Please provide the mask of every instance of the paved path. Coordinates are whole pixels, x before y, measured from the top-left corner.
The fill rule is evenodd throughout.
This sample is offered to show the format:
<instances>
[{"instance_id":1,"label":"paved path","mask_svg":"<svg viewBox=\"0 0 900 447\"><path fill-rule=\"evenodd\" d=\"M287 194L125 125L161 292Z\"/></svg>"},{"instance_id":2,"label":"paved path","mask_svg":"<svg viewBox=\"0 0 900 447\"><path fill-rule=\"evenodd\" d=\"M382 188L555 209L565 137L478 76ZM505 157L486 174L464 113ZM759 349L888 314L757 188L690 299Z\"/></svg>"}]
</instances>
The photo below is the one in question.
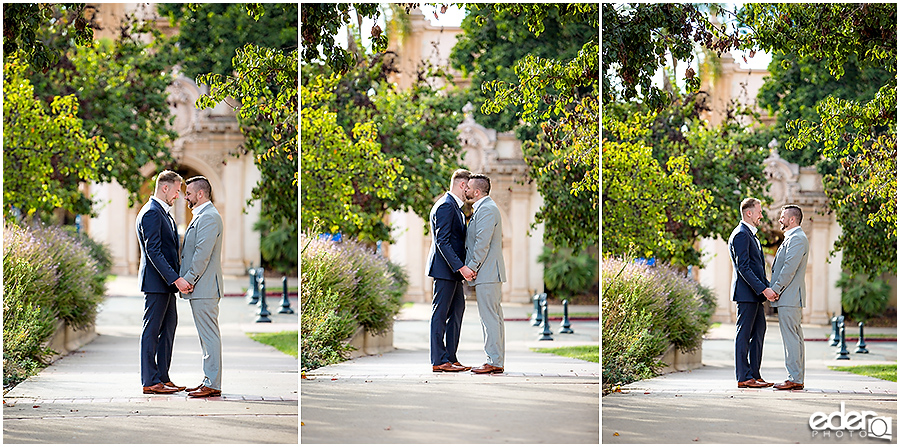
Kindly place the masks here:
<instances>
[{"instance_id":1,"label":"paved path","mask_svg":"<svg viewBox=\"0 0 900 447\"><path fill-rule=\"evenodd\" d=\"M377 356L369 356L309 371L301 387L301 443L561 443L599 443L599 364L529 351L531 347L547 347L571 345L598 345L599 327L597 320L571 322L576 334L558 334L559 322L551 324L554 341L538 341L538 330L523 319L533 307L503 304L505 317L519 321L506 321L506 361L504 374L478 375L471 373L432 373L429 358L428 336L430 305L418 304L403 310L394 326L394 351ZM479 366L484 362L482 334L477 308L473 303L467 303L458 358L464 365ZM573 308L569 310L597 310L597 306Z\"/></svg>"},{"instance_id":2,"label":"paved path","mask_svg":"<svg viewBox=\"0 0 900 447\"><path fill-rule=\"evenodd\" d=\"M777 391L772 388L760 389L737 389L734 375L733 356L733 325L725 325L711 331L703 345L703 368L675 373L629 384L621 392L602 397L602 443L727 443L758 444L778 443L886 443L881 439L861 438L856 431L812 431L808 420L815 411L830 414L841 410L841 403L845 403L845 413L871 411L880 416L892 418L893 443L897 441L897 383L827 369L831 366L897 363L897 342L868 342L869 354L854 354L855 346L847 346L852 360L835 361L835 348L824 341L807 341L806 386L802 391ZM769 322L767 329L761 372L764 379L774 383L785 380L782 343L777 323ZM831 328L803 325L806 338L822 338ZM896 334L896 328L872 328L871 333Z\"/></svg>"},{"instance_id":3,"label":"paved path","mask_svg":"<svg viewBox=\"0 0 900 447\"><path fill-rule=\"evenodd\" d=\"M171 395L143 395L140 381L139 346L143 302L136 277L119 277L108 286L108 294L97 320L98 337L91 343L54 363L39 374L19 384L4 396L3 421L3 443L264 443L295 444L298 440L298 360L250 339L245 333L297 330L297 314L277 314L281 300L268 300L273 324L254 324L256 307L248 305L242 297L226 297L221 301L219 322L223 341L223 396L216 398L192 399L182 392ZM178 299L179 321L170 373L174 384L194 387L202 378L200 347L188 302ZM226 279L226 293L239 293L248 282L247 278ZM297 304L294 298L292 306L296 313Z\"/></svg>"}]
</instances>

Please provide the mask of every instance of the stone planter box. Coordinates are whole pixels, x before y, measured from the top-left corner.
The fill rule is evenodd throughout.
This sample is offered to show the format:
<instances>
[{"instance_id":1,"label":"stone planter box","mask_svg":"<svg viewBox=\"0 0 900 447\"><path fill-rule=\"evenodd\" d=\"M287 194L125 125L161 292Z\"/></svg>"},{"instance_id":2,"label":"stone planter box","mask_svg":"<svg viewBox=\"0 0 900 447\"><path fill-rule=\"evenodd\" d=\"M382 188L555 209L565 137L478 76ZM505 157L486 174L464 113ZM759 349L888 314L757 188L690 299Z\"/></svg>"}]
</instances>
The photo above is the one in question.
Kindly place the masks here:
<instances>
[{"instance_id":1,"label":"stone planter box","mask_svg":"<svg viewBox=\"0 0 900 447\"><path fill-rule=\"evenodd\" d=\"M49 359L51 363L68 354L84 346L94 340L97 336L94 324L82 330L76 330L66 324L62 321L58 321L56 331L47 343L47 347L57 352Z\"/></svg>"},{"instance_id":2,"label":"stone planter box","mask_svg":"<svg viewBox=\"0 0 900 447\"><path fill-rule=\"evenodd\" d=\"M668 365L660 370L661 374L666 374L674 372L690 370L702 367L702 346L697 348L695 351L688 353L683 353L673 345L670 345L666 352L658 359Z\"/></svg>"},{"instance_id":3,"label":"stone planter box","mask_svg":"<svg viewBox=\"0 0 900 447\"><path fill-rule=\"evenodd\" d=\"M349 353L350 359L370 355L376 355L385 353L394 350L393 343L393 329L392 325L383 335L373 335L367 332L360 326L351 338L350 345L357 349Z\"/></svg>"}]
</instances>

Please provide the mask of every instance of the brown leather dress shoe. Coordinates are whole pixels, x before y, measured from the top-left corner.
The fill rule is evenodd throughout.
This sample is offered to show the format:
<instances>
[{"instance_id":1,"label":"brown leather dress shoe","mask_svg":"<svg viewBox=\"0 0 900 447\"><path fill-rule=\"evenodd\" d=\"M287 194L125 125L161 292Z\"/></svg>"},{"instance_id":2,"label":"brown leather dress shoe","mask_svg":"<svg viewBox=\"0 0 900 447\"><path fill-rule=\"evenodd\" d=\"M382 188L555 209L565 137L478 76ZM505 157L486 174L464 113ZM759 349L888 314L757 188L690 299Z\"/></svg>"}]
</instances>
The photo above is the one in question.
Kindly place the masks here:
<instances>
[{"instance_id":1,"label":"brown leather dress shoe","mask_svg":"<svg viewBox=\"0 0 900 447\"><path fill-rule=\"evenodd\" d=\"M143 394L170 394L176 392L176 389L167 387L164 383L158 383L151 386L143 386Z\"/></svg>"},{"instance_id":2,"label":"brown leather dress shoe","mask_svg":"<svg viewBox=\"0 0 900 447\"><path fill-rule=\"evenodd\" d=\"M778 390L802 390L805 386L801 383L797 383L789 381L785 381L785 382L774 385L774 388Z\"/></svg>"},{"instance_id":3,"label":"brown leather dress shoe","mask_svg":"<svg viewBox=\"0 0 900 447\"><path fill-rule=\"evenodd\" d=\"M496 367L486 363L482 366L477 368L472 368L472 372L476 374L497 373L502 373L505 369L502 367Z\"/></svg>"},{"instance_id":4,"label":"brown leather dress shoe","mask_svg":"<svg viewBox=\"0 0 900 447\"><path fill-rule=\"evenodd\" d=\"M769 387L774 385L774 383L768 382L765 381L760 378L761 379L753 379L758 383L764 385L764 387Z\"/></svg>"},{"instance_id":5,"label":"brown leather dress shoe","mask_svg":"<svg viewBox=\"0 0 900 447\"><path fill-rule=\"evenodd\" d=\"M754 379L750 379L742 382L738 382L738 388L764 388L768 386L763 383L758 382Z\"/></svg>"},{"instance_id":6,"label":"brown leather dress shoe","mask_svg":"<svg viewBox=\"0 0 900 447\"><path fill-rule=\"evenodd\" d=\"M221 390L214 389L204 386L202 386L199 390L189 393L188 396L197 398L206 397L210 397L221 396Z\"/></svg>"},{"instance_id":7,"label":"brown leather dress shoe","mask_svg":"<svg viewBox=\"0 0 900 447\"><path fill-rule=\"evenodd\" d=\"M169 381L164 383L167 387L176 389L176 391L182 391L186 389L186 387L180 386L175 385L173 382Z\"/></svg>"},{"instance_id":8,"label":"brown leather dress shoe","mask_svg":"<svg viewBox=\"0 0 900 447\"><path fill-rule=\"evenodd\" d=\"M465 370L465 367L460 366L456 366L449 362L439 365L433 365L433 372L460 372Z\"/></svg>"},{"instance_id":9,"label":"brown leather dress shoe","mask_svg":"<svg viewBox=\"0 0 900 447\"><path fill-rule=\"evenodd\" d=\"M201 384L194 387L184 389L186 390L184 391L190 392L188 393L200 390L204 385L201 382Z\"/></svg>"},{"instance_id":10,"label":"brown leather dress shoe","mask_svg":"<svg viewBox=\"0 0 900 447\"><path fill-rule=\"evenodd\" d=\"M458 362L453 362L451 363L455 366L464 368L463 371L468 371L472 369L472 367L470 366L465 366Z\"/></svg>"}]
</instances>

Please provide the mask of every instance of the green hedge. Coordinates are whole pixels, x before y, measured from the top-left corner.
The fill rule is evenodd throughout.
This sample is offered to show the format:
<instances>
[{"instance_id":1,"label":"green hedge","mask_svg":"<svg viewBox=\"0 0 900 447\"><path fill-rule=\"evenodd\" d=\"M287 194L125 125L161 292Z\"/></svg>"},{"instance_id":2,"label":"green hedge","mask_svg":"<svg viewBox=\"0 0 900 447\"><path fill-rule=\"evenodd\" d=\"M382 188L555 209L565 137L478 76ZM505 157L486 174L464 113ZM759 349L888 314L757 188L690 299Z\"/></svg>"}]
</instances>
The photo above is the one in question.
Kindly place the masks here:
<instances>
[{"instance_id":1,"label":"green hedge","mask_svg":"<svg viewBox=\"0 0 900 447\"><path fill-rule=\"evenodd\" d=\"M364 245L354 241L338 243L322 239L309 238L305 234L301 238L301 276L300 299L301 321L301 367L306 370L342 361L352 348L348 345L349 339L360 325L369 333L380 334L390 329L394 317L400 310L402 299L408 286L408 280L402 268L373 253Z\"/></svg>"},{"instance_id":2,"label":"green hedge","mask_svg":"<svg viewBox=\"0 0 900 447\"><path fill-rule=\"evenodd\" d=\"M105 293L105 282L111 264L108 250L85 236L77 236L59 227L51 226L28 229L11 224L4 227L3 249L4 295L3 339L4 343L4 384L18 382L45 365L46 356L53 353L43 346L53 335L58 319L75 328L82 329L94 323L99 304Z\"/></svg>"},{"instance_id":3,"label":"green hedge","mask_svg":"<svg viewBox=\"0 0 900 447\"><path fill-rule=\"evenodd\" d=\"M602 323L602 360L604 393L623 384L655 376L663 364L656 359L665 352L670 344L684 352L690 352L701 346L703 334L709 329L711 316L715 308L715 297L712 291L698 284L678 271L668 266L650 266L625 261L615 258L605 258L603 262Z\"/></svg>"}]
</instances>

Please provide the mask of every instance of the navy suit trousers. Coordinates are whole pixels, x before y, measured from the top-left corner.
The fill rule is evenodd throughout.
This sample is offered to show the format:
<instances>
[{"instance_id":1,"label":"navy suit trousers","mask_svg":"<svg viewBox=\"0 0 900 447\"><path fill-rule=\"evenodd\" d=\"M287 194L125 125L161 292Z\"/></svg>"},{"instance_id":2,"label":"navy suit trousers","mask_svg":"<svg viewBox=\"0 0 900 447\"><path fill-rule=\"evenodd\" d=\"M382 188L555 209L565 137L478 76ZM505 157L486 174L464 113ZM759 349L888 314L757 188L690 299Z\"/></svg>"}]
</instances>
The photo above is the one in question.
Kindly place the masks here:
<instances>
[{"instance_id":1,"label":"navy suit trousers","mask_svg":"<svg viewBox=\"0 0 900 447\"><path fill-rule=\"evenodd\" d=\"M465 301L462 281L434 278L433 306L431 322L430 345L431 360L433 365L439 365L449 362L458 362L457 355L462 321L465 308Z\"/></svg>"},{"instance_id":2,"label":"navy suit trousers","mask_svg":"<svg viewBox=\"0 0 900 447\"><path fill-rule=\"evenodd\" d=\"M737 315L735 347L736 380L741 382L753 379L761 379L760 368L766 327L766 323L763 303L753 302L737 302Z\"/></svg>"},{"instance_id":3,"label":"navy suit trousers","mask_svg":"<svg viewBox=\"0 0 900 447\"><path fill-rule=\"evenodd\" d=\"M141 366L141 377L143 386L150 386L171 381L169 377L169 369L171 361L177 320L176 302L175 293L145 293L145 305L143 317L143 326L140 344Z\"/></svg>"}]
</instances>

